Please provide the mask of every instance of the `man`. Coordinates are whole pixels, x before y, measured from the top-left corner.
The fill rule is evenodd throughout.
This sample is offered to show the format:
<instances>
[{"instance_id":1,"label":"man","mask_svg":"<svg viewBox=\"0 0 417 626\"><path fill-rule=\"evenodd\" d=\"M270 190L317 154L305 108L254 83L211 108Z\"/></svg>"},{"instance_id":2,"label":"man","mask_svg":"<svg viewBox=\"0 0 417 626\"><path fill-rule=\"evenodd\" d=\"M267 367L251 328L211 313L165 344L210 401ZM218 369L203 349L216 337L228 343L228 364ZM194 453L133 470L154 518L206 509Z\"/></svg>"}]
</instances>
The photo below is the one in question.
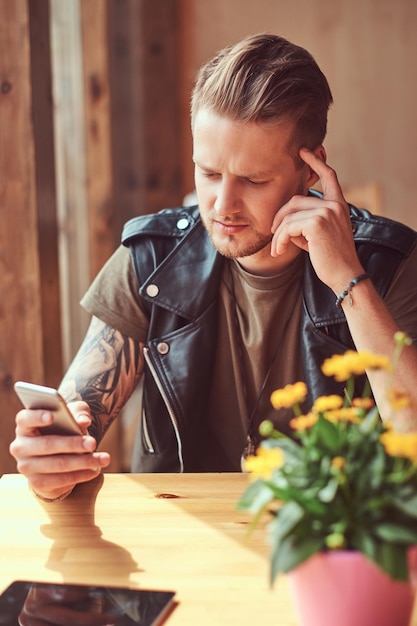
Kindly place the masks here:
<instances>
[{"instance_id":1,"label":"man","mask_svg":"<svg viewBox=\"0 0 417 626\"><path fill-rule=\"evenodd\" d=\"M48 501L65 497L76 483L94 478L109 462L109 454L95 451L97 443L144 376L143 407L133 460L133 471L239 471L241 457L257 444L259 423L267 417L285 431L289 415L273 411L269 398L273 389L301 380L307 382L312 397L344 390L320 373L323 358L350 348L392 355L394 333L401 329L417 341L417 234L405 226L347 206L334 171L327 164L323 143L332 96L326 79L309 53L275 35L256 35L226 49L200 70L192 98L193 154L198 207L175 209L131 220L124 228L122 245L101 272L81 303L93 316L86 338L60 387L71 407L86 435L77 437L39 436L39 427L53 420L47 411L20 411L17 416L16 437L10 449L34 491ZM395 375L395 383L417 399L417 352L415 346L405 348ZM386 376L370 371L369 379L383 418ZM323 195L308 190L320 181Z\"/></svg>"}]
</instances>

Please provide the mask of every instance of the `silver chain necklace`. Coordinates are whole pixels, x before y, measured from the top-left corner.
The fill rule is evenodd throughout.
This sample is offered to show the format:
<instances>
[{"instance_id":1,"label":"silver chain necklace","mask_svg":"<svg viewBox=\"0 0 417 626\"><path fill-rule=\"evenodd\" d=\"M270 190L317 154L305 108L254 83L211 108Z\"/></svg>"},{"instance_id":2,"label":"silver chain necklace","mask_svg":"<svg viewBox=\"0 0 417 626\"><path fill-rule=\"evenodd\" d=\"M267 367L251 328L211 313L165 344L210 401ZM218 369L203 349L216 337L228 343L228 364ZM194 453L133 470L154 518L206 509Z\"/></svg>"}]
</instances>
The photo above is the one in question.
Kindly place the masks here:
<instances>
[{"instance_id":1,"label":"silver chain necklace","mask_svg":"<svg viewBox=\"0 0 417 626\"><path fill-rule=\"evenodd\" d=\"M281 336L275 348L265 375L261 384L253 407L251 411L247 411L247 421L246 442L241 459L241 464L243 467L243 461L249 456L254 455L260 440L259 435L254 432L254 423L261 400L270 377L277 358L282 341L285 336L299 297L295 297L293 305L289 314L285 322ZM238 348L239 373L241 381L244 403L248 408L248 395L243 364L244 350L244 343L238 317L238 306L235 291L235 286L232 268L230 261L229 266L230 292L233 303L233 316Z\"/></svg>"}]
</instances>

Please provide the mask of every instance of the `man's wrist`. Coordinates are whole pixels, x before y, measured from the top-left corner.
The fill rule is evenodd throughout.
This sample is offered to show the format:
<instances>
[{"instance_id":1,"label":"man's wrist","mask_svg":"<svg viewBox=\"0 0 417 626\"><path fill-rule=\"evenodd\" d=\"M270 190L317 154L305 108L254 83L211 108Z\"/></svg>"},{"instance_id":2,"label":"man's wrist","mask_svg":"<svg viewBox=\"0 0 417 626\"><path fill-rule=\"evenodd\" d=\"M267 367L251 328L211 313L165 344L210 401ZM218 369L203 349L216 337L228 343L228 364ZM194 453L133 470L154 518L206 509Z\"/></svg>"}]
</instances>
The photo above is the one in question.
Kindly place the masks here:
<instances>
[{"instance_id":1,"label":"man's wrist","mask_svg":"<svg viewBox=\"0 0 417 626\"><path fill-rule=\"evenodd\" d=\"M351 280L346 288L338 297L335 303L337 307L341 308L344 301L347 296L350 304L348 305L352 306L353 300L351 294L352 289L358 284L364 280L369 279L369 275L364 272Z\"/></svg>"}]
</instances>

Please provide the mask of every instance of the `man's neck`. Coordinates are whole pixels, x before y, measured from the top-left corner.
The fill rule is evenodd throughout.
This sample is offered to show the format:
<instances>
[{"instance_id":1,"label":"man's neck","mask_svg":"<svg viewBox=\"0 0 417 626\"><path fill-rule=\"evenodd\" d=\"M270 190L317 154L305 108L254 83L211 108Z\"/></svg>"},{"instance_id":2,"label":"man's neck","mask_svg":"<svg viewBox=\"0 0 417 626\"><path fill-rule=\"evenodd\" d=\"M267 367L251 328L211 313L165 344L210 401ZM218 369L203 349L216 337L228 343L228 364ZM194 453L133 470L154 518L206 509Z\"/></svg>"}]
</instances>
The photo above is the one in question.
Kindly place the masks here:
<instances>
[{"instance_id":1,"label":"man's neck","mask_svg":"<svg viewBox=\"0 0 417 626\"><path fill-rule=\"evenodd\" d=\"M292 244L288 249L287 253L278 257L272 257L270 253L270 245L253 255L242 257L236 259L240 266L249 273L260 276L273 276L284 270L298 257L302 250Z\"/></svg>"}]
</instances>

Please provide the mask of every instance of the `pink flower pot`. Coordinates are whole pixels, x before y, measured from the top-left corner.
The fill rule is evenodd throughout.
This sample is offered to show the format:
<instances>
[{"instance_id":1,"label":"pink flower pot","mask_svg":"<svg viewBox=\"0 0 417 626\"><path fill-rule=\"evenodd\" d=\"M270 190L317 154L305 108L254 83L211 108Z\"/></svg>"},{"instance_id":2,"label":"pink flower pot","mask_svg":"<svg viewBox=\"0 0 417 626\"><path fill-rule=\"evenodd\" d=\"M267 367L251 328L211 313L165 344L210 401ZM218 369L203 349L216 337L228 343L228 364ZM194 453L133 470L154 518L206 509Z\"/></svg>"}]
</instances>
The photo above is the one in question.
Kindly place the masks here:
<instances>
[{"instance_id":1,"label":"pink flower pot","mask_svg":"<svg viewBox=\"0 0 417 626\"><path fill-rule=\"evenodd\" d=\"M417 551L410 552L410 570L412 574L408 583L393 580L358 551L337 551L317 554L289 573L288 577L298 619L299 626L409 626L413 608L415 587L415 567L417 563Z\"/></svg>"}]
</instances>

